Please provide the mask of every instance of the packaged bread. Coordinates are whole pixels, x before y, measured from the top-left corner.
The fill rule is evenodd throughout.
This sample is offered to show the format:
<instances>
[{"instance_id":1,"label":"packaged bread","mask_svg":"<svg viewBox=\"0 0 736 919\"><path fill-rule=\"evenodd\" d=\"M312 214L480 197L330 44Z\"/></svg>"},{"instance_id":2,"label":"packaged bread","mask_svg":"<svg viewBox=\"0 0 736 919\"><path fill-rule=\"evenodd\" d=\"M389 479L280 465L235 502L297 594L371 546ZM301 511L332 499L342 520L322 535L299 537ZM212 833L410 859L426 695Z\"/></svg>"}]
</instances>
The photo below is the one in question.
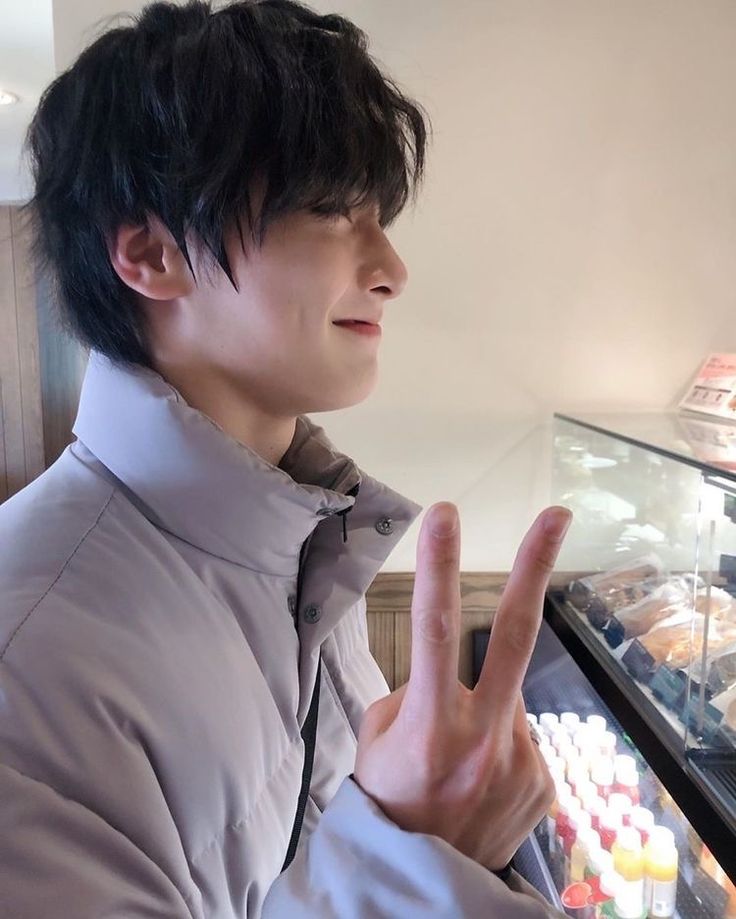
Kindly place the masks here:
<instances>
[{"instance_id":1,"label":"packaged bread","mask_svg":"<svg viewBox=\"0 0 736 919\"><path fill-rule=\"evenodd\" d=\"M651 656L657 665L665 664L674 669L687 667L692 659L696 661L702 653L705 634L705 619L703 615L693 611L689 619L670 625L661 624L639 638L641 644ZM711 618L707 632L707 651L710 656L736 642L736 624Z\"/></svg>"},{"instance_id":2,"label":"packaged bread","mask_svg":"<svg viewBox=\"0 0 736 919\"><path fill-rule=\"evenodd\" d=\"M729 593L722 589L717 587L712 587L710 591L710 613L720 618L736 621L736 606L732 597ZM698 612L705 614L708 608L708 592L704 589L698 592L695 603L695 607Z\"/></svg>"},{"instance_id":3,"label":"packaged bread","mask_svg":"<svg viewBox=\"0 0 736 919\"><path fill-rule=\"evenodd\" d=\"M603 631L608 644L615 648L626 640L644 635L662 621L688 610L692 595L683 582L673 580L657 586L648 596L629 606L618 609L606 625Z\"/></svg>"},{"instance_id":4,"label":"packaged bread","mask_svg":"<svg viewBox=\"0 0 736 919\"><path fill-rule=\"evenodd\" d=\"M592 624L597 628L602 628L614 612L622 608L628 607L649 596L664 580L664 571L658 558L652 554L634 560L610 570L573 581L568 587L566 592L567 598L579 611L587 615Z\"/></svg>"}]
</instances>

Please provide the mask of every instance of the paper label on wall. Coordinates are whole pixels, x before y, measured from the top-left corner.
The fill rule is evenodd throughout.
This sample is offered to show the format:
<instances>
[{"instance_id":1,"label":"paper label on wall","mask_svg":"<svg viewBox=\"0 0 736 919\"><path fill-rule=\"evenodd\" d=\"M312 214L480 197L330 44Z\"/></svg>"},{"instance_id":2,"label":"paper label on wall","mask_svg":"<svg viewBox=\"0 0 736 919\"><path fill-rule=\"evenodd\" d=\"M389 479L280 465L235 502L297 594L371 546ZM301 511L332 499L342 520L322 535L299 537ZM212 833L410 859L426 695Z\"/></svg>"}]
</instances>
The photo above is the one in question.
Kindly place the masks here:
<instances>
[{"instance_id":1,"label":"paper label on wall","mask_svg":"<svg viewBox=\"0 0 736 919\"><path fill-rule=\"evenodd\" d=\"M717 353L711 354L700 369L688 392L679 405L679 408L736 420L736 354Z\"/></svg>"}]
</instances>

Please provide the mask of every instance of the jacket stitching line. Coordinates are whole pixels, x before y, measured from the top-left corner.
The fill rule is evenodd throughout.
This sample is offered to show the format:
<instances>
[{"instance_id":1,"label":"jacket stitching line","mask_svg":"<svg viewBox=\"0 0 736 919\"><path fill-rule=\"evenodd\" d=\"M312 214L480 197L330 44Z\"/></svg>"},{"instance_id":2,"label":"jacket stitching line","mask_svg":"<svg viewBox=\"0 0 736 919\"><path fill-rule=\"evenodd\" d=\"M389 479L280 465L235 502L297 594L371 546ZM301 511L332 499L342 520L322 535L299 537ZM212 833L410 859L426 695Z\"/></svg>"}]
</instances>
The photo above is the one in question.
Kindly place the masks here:
<instances>
[{"instance_id":1,"label":"jacket stitching line","mask_svg":"<svg viewBox=\"0 0 736 919\"><path fill-rule=\"evenodd\" d=\"M35 778L16 768L6 763L0 763L0 768L5 768L33 783L48 789L64 801L74 804L96 817L103 823L128 842L145 858L161 872L183 899L193 919L194 915L192 908L194 904L194 894L185 894L157 862L142 849L128 836L117 827L96 811L77 800L63 794L51 784ZM194 885L194 880L190 879Z\"/></svg>"},{"instance_id":2,"label":"jacket stitching line","mask_svg":"<svg viewBox=\"0 0 736 919\"><path fill-rule=\"evenodd\" d=\"M87 537L98 524L100 520L110 503L115 493L114 488L94 522L80 539L77 545L62 566L56 577L44 593L27 613L23 618L11 635L0 653L0 661L2 661L8 649L16 636L31 615L45 598L56 584L79 549Z\"/></svg>"},{"instance_id":3,"label":"jacket stitching line","mask_svg":"<svg viewBox=\"0 0 736 919\"><path fill-rule=\"evenodd\" d=\"M357 744L357 738L348 718L333 682L328 666L325 666L324 670L326 678L325 682L334 701L336 707L351 735Z\"/></svg>"},{"instance_id":4,"label":"jacket stitching line","mask_svg":"<svg viewBox=\"0 0 736 919\"><path fill-rule=\"evenodd\" d=\"M228 832L242 829L249 823L254 813L263 802L266 790L272 782L285 767L290 755L286 753L279 763L263 783L248 811L242 819L226 825L207 842L205 846L194 856L189 859L189 863L192 868L196 867L198 861L214 846L222 841ZM289 751L302 740L300 735L290 744Z\"/></svg>"}]
</instances>

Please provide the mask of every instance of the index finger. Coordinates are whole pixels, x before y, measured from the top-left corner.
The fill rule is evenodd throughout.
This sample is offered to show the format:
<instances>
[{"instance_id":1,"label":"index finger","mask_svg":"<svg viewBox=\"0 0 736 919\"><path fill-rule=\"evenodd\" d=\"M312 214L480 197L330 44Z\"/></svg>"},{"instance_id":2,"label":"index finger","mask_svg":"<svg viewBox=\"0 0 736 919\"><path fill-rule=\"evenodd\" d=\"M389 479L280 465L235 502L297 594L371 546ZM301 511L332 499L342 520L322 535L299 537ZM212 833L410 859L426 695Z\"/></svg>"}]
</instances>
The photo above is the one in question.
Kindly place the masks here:
<instances>
[{"instance_id":1,"label":"index finger","mask_svg":"<svg viewBox=\"0 0 736 919\"><path fill-rule=\"evenodd\" d=\"M541 621L545 592L563 539L571 520L572 514L564 507L551 507L539 514L522 541L494 620L486 656L475 691L496 726L502 726L511 729L522 684L535 644Z\"/></svg>"},{"instance_id":2,"label":"index finger","mask_svg":"<svg viewBox=\"0 0 736 919\"><path fill-rule=\"evenodd\" d=\"M432 506L425 517L419 534L416 571L411 610L411 657L409 678L404 702L407 707L413 707L429 717L441 711L447 711L454 701L457 687L461 601L459 568L460 560L460 530L457 508L446 501Z\"/></svg>"}]
</instances>

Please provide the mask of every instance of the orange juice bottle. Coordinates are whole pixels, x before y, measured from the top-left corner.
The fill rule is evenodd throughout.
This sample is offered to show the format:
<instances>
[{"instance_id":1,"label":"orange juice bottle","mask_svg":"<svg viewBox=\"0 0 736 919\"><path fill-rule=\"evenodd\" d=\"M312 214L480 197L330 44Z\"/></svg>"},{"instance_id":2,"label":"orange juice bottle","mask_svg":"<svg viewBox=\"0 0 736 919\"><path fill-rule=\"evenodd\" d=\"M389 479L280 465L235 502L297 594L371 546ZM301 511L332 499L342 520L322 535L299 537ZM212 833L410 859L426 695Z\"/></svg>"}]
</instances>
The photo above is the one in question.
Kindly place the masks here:
<instances>
[{"instance_id":1,"label":"orange juice bottle","mask_svg":"<svg viewBox=\"0 0 736 919\"><path fill-rule=\"evenodd\" d=\"M665 827L655 826L650 829L648 842L644 849L645 903L647 910L647 916L653 919L671 919L675 913L676 892L678 875L678 855L672 831Z\"/></svg>"},{"instance_id":2,"label":"orange juice bottle","mask_svg":"<svg viewBox=\"0 0 736 919\"><path fill-rule=\"evenodd\" d=\"M640 834L635 828L623 826L617 832L616 839L611 850L614 860L614 869L624 879L623 894L628 909L638 909L643 913L644 901L644 860Z\"/></svg>"}]
</instances>

